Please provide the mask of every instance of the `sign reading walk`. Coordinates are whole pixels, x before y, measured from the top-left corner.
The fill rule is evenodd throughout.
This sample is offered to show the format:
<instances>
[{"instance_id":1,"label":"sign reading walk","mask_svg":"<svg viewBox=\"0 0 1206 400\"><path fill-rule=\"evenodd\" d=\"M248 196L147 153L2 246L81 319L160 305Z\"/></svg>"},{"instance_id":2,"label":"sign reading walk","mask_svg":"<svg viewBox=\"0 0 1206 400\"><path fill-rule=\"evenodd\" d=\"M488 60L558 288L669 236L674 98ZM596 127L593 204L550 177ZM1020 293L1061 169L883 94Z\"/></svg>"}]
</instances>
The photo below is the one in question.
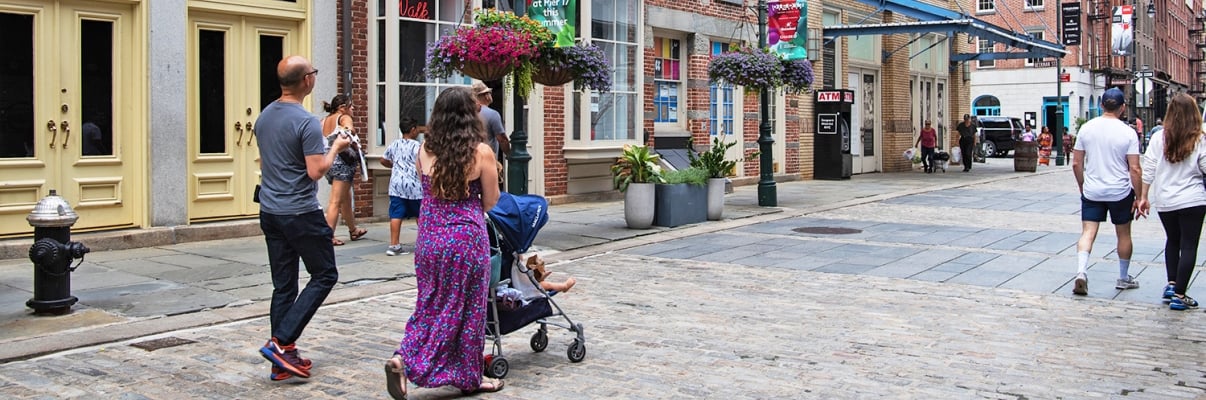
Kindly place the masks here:
<instances>
[{"instance_id":1,"label":"sign reading walk","mask_svg":"<svg viewBox=\"0 0 1206 400\"><path fill-rule=\"evenodd\" d=\"M528 17L540 23L551 31L554 35L554 47L561 47L573 46L576 33L577 7L577 0L531 0L528 9Z\"/></svg>"},{"instance_id":2,"label":"sign reading walk","mask_svg":"<svg viewBox=\"0 0 1206 400\"><path fill-rule=\"evenodd\" d=\"M806 0L769 0L767 4L768 23L767 30L767 44L771 50L787 60L807 59L807 49L806 45L807 39L807 5Z\"/></svg>"}]
</instances>

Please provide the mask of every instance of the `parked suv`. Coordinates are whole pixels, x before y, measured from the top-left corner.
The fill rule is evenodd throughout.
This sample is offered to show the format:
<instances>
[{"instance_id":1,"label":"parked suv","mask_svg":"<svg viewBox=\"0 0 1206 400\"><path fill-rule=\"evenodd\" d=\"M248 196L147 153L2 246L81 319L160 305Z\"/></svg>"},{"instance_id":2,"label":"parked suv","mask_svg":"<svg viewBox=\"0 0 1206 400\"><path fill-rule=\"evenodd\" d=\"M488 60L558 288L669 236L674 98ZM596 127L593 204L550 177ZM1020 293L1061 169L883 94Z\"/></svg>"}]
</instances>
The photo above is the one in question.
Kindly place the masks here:
<instances>
[{"instance_id":1,"label":"parked suv","mask_svg":"<svg viewBox=\"0 0 1206 400\"><path fill-rule=\"evenodd\" d=\"M986 156L1002 157L1014 148L1014 141L1019 140L1024 128L1021 118L1011 117L989 116L977 116L981 148Z\"/></svg>"}]
</instances>

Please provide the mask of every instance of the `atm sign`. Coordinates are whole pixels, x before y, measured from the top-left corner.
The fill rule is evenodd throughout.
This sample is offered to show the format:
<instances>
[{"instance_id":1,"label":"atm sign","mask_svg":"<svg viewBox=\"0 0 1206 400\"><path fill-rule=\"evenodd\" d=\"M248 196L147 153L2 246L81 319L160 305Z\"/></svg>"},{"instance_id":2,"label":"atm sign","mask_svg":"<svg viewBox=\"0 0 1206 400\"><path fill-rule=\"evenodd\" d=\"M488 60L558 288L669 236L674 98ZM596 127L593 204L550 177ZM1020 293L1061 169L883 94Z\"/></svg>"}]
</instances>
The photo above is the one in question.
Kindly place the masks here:
<instances>
[{"instance_id":1,"label":"atm sign","mask_svg":"<svg viewBox=\"0 0 1206 400\"><path fill-rule=\"evenodd\" d=\"M818 102L843 102L853 103L853 92L829 91L819 91L816 96Z\"/></svg>"}]
</instances>

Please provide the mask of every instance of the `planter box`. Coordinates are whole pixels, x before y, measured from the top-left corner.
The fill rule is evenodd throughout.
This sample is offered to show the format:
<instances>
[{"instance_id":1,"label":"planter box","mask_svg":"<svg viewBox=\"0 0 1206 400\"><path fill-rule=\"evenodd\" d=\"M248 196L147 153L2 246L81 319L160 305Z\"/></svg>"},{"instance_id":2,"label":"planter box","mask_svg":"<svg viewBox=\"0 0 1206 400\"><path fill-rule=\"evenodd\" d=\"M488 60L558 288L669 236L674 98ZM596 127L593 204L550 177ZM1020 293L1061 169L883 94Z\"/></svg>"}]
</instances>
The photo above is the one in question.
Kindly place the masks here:
<instances>
[{"instance_id":1,"label":"planter box","mask_svg":"<svg viewBox=\"0 0 1206 400\"><path fill-rule=\"evenodd\" d=\"M707 185L671 184L656 184L654 225L668 227L674 227L682 225L703 222L707 220Z\"/></svg>"}]
</instances>

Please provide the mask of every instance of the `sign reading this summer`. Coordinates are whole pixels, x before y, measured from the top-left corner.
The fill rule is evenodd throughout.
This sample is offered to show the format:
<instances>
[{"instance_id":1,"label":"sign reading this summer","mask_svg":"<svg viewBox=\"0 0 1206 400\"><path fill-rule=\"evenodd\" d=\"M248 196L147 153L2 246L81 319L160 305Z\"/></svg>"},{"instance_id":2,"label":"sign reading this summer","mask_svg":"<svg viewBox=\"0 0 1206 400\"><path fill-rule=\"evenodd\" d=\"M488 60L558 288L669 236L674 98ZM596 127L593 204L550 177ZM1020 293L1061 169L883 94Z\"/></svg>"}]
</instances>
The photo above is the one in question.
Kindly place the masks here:
<instances>
[{"instance_id":1,"label":"sign reading this summer","mask_svg":"<svg viewBox=\"0 0 1206 400\"><path fill-rule=\"evenodd\" d=\"M554 35L554 47L560 47L573 46L576 33L575 25L577 17L577 0L529 0L528 11L528 17L540 23L551 31Z\"/></svg>"},{"instance_id":2,"label":"sign reading this summer","mask_svg":"<svg viewBox=\"0 0 1206 400\"><path fill-rule=\"evenodd\" d=\"M807 50L806 46L807 8L806 0L769 0L768 8L767 44L771 50L788 60L807 59Z\"/></svg>"}]
</instances>

